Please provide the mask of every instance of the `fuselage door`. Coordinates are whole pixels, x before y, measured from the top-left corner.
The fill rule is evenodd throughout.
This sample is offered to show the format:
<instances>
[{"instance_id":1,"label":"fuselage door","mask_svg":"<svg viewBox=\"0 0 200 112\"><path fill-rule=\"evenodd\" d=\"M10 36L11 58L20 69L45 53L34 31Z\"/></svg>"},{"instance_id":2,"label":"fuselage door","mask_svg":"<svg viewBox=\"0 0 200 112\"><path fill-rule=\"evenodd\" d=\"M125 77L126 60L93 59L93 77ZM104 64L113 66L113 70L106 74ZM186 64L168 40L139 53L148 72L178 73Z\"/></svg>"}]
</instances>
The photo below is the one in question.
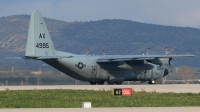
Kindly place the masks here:
<instances>
[{"instance_id":1,"label":"fuselage door","mask_svg":"<svg viewBox=\"0 0 200 112\"><path fill-rule=\"evenodd\" d=\"M91 78L95 79L97 74L97 66L92 66L92 69Z\"/></svg>"}]
</instances>

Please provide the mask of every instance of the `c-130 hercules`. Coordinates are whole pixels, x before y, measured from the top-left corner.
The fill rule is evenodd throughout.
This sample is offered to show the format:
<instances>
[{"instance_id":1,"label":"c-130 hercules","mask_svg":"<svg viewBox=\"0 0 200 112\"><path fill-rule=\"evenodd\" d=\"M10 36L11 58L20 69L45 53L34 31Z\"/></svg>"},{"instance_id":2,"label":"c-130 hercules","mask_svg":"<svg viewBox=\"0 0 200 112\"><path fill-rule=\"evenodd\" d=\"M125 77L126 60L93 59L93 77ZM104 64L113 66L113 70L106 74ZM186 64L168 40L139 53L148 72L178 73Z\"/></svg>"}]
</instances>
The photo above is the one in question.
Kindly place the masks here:
<instances>
[{"instance_id":1,"label":"c-130 hercules","mask_svg":"<svg viewBox=\"0 0 200 112\"><path fill-rule=\"evenodd\" d=\"M102 85L106 80L108 84L115 84L119 85L126 81L147 81L151 84L154 84L156 79L158 79L168 75L169 71L163 67L167 64L170 64L171 58L188 57L194 57L194 55L136 55L79 55L66 52L59 51L55 49L49 33L45 23L41 14L39 11L33 11L30 20L26 50L25 55L26 59L40 60L46 63L62 72L71 77L79 80L86 81L90 82L91 85L95 85L97 84Z\"/></svg>"}]
</instances>

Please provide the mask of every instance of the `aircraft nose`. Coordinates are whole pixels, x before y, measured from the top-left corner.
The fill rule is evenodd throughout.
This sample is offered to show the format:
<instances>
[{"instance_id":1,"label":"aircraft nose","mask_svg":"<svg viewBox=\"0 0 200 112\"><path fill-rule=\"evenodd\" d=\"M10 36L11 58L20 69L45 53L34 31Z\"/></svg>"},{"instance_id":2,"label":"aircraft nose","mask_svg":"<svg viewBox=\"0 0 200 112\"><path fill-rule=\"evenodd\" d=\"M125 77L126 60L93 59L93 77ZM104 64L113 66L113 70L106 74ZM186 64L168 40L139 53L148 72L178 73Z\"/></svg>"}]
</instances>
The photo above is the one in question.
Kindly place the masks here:
<instances>
[{"instance_id":1,"label":"aircraft nose","mask_svg":"<svg viewBox=\"0 0 200 112\"><path fill-rule=\"evenodd\" d=\"M169 73L168 69L165 69L164 72L164 76L168 75Z\"/></svg>"}]
</instances>

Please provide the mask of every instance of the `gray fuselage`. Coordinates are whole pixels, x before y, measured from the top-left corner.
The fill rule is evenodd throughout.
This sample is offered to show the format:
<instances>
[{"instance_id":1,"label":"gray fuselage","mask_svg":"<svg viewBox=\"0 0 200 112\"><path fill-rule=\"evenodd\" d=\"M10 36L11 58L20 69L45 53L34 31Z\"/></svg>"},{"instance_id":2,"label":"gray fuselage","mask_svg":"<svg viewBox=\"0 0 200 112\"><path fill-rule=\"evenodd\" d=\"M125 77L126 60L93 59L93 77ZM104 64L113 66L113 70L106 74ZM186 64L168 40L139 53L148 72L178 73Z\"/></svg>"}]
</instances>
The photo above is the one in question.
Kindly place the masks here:
<instances>
[{"instance_id":1,"label":"gray fuselage","mask_svg":"<svg viewBox=\"0 0 200 112\"><path fill-rule=\"evenodd\" d=\"M129 70L117 67L121 65L127 64L127 62L121 61L113 62L109 62L99 63L95 61L100 57L98 56L75 56L71 58L63 58L51 60L43 60L43 61L64 73L76 79L86 81L90 81L88 82L94 81L98 82L99 81L121 82L126 81L145 81L158 79L164 76L165 75L167 75L163 66L155 65L156 64L146 63L148 64L152 66L153 66L153 68L149 70L141 70L142 68L137 69L139 70Z\"/></svg>"}]
</instances>

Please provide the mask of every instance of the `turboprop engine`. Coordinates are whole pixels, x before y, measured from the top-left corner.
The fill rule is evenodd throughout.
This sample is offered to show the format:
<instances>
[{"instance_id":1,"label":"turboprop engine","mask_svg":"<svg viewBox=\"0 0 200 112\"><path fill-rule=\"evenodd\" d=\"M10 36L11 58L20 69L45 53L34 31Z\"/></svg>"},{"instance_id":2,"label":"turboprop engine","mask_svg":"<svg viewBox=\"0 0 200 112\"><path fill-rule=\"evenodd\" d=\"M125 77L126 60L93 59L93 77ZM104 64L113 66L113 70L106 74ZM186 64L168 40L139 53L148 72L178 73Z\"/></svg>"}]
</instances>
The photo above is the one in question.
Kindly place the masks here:
<instances>
[{"instance_id":1,"label":"turboprop engine","mask_svg":"<svg viewBox=\"0 0 200 112\"><path fill-rule=\"evenodd\" d=\"M169 64L169 62L173 59L169 58L155 58L157 59L149 60L148 61L148 62L158 65L164 65Z\"/></svg>"}]
</instances>

